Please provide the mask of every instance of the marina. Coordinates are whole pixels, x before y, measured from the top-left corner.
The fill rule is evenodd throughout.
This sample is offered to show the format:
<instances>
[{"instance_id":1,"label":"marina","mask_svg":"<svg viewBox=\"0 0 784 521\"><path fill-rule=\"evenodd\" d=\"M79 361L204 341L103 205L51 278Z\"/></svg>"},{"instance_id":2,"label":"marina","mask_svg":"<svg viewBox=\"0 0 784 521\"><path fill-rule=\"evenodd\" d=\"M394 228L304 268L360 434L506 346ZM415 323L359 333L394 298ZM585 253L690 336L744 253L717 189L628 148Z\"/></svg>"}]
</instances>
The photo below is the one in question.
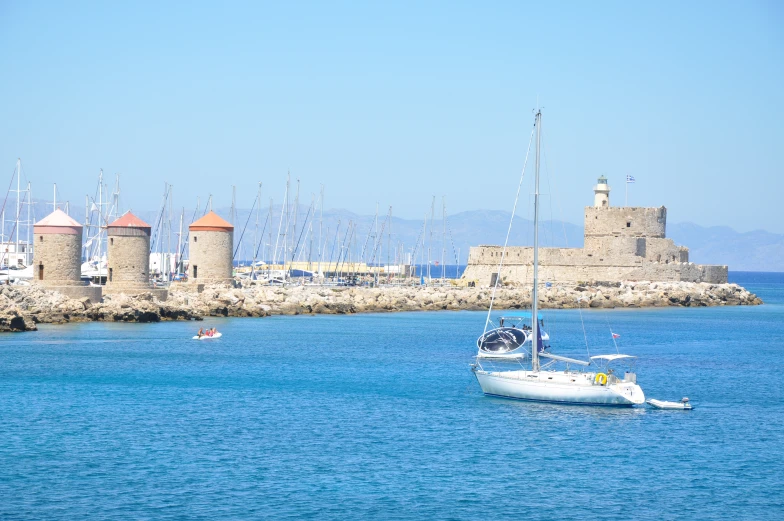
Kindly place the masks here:
<instances>
[{"instance_id":1,"label":"marina","mask_svg":"<svg viewBox=\"0 0 784 521\"><path fill-rule=\"evenodd\" d=\"M346 285L369 284L413 284L442 286L461 275L459 250L455 248L444 199L440 221L436 221L435 196L413 244L405 244L393 230L392 207L385 217L377 214L363 226L351 220L345 224L338 219L332 232L323 222L324 186L306 209L300 204L299 181L292 201L290 176L286 177L283 203L276 206L271 198L266 210L262 212L262 182L248 210L240 210L236 205L236 186L232 187L232 206L226 211L228 220L212 210L212 195L203 208L199 199L187 222L185 207L178 213L173 210L174 187L166 182L159 211L150 214L152 225L122 207L119 173L114 180L114 188L111 192L101 169L94 195L87 195L82 216L80 280L94 286L106 286L110 275L110 246L112 242L107 233L112 224L123 219L137 219L147 231L147 259L135 264L145 264L144 274L153 288L166 288L173 282L185 282L194 275L190 269L192 244L190 230L209 215L211 220L219 219L231 236L225 244L228 263L225 284L234 276L276 284ZM51 202L32 201L31 181L26 180L27 189L22 190L22 162L18 159L11 182L17 184L17 190L9 189L4 199L0 246L0 278L14 284L30 284L35 278L33 271L35 244L31 239L43 205L46 216L59 211L69 216L71 206L68 201L58 201L56 184ZM12 219L5 221L5 207L17 206ZM442 269L453 261L454 272ZM216 256L210 256L209 265L218 260ZM437 225L441 227L437 233L432 229Z\"/></svg>"}]
</instances>

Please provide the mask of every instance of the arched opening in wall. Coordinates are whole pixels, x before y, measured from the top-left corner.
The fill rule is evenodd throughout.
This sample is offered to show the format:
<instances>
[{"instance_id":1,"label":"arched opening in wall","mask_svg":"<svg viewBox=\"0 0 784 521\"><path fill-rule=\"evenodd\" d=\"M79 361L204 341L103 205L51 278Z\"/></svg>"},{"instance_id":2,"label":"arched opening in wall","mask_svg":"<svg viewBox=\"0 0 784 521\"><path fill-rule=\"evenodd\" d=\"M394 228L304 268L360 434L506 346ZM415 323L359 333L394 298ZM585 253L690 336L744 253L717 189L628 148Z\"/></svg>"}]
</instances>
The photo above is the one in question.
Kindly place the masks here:
<instances>
[{"instance_id":1,"label":"arched opening in wall","mask_svg":"<svg viewBox=\"0 0 784 521\"><path fill-rule=\"evenodd\" d=\"M194 236L193 239L194 239L194 243L198 242L197 241L197 236Z\"/></svg>"},{"instance_id":2,"label":"arched opening in wall","mask_svg":"<svg viewBox=\"0 0 784 521\"><path fill-rule=\"evenodd\" d=\"M627 221L626 223L626 227L629 228L631 227L631 221Z\"/></svg>"},{"instance_id":3,"label":"arched opening in wall","mask_svg":"<svg viewBox=\"0 0 784 521\"><path fill-rule=\"evenodd\" d=\"M44 280L44 267L43 263L40 263L38 268L38 279L40 280Z\"/></svg>"},{"instance_id":4,"label":"arched opening in wall","mask_svg":"<svg viewBox=\"0 0 784 521\"><path fill-rule=\"evenodd\" d=\"M110 245L114 246L113 245L113 238L110 238Z\"/></svg>"},{"instance_id":5,"label":"arched opening in wall","mask_svg":"<svg viewBox=\"0 0 784 521\"><path fill-rule=\"evenodd\" d=\"M195 280L198 276L198 266L194 265L193 270L193 277Z\"/></svg>"},{"instance_id":6,"label":"arched opening in wall","mask_svg":"<svg viewBox=\"0 0 784 521\"><path fill-rule=\"evenodd\" d=\"M39 236L39 242L43 242L43 236L41 236L43 235Z\"/></svg>"},{"instance_id":7,"label":"arched opening in wall","mask_svg":"<svg viewBox=\"0 0 784 521\"><path fill-rule=\"evenodd\" d=\"M607 201L603 200L602 203L603 208L605 206L607 206Z\"/></svg>"},{"instance_id":8,"label":"arched opening in wall","mask_svg":"<svg viewBox=\"0 0 784 521\"><path fill-rule=\"evenodd\" d=\"M110 283L113 279L113 268L110 267L108 271L109 271L108 275L108 279Z\"/></svg>"}]
</instances>

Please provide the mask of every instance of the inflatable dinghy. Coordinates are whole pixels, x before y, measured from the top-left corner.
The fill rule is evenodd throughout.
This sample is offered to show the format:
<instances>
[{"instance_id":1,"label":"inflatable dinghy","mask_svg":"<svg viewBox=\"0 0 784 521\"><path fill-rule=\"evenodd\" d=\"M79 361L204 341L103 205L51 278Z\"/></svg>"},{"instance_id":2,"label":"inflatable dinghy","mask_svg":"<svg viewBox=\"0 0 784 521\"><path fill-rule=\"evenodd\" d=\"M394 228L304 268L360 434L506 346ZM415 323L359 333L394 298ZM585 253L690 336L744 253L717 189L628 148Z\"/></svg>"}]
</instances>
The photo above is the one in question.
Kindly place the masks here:
<instances>
[{"instance_id":1,"label":"inflatable dinghy","mask_svg":"<svg viewBox=\"0 0 784 521\"><path fill-rule=\"evenodd\" d=\"M653 399L648 400L646 403L655 408L658 409L685 410L690 410L694 407L689 403L689 398L683 398L680 402L665 401Z\"/></svg>"},{"instance_id":2,"label":"inflatable dinghy","mask_svg":"<svg viewBox=\"0 0 784 521\"><path fill-rule=\"evenodd\" d=\"M192 339L197 340L203 340L216 339L221 337L223 335L219 332L216 332L213 336L203 335L201 337L197 336L193 336Z\"/></svg>"}]
</instances>

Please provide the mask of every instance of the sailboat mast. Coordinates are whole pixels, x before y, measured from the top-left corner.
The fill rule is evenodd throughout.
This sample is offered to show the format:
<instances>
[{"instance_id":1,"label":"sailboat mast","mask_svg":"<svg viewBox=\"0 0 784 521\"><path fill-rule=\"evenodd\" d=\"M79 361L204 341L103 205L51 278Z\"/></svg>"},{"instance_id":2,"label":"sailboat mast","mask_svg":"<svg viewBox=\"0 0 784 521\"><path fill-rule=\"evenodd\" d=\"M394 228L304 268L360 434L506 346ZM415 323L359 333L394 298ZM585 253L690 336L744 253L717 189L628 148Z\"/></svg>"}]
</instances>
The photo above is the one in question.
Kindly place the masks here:
<instances>
[{"instance_id":1,"label":"sailboat mast","mask_svg":"<svg viewBox=\"0 0 784 521\"><path fill-rule=\"evenodd\" d=\"M178 238L177 242L176 265L176 273L177 275L181 274L182 270L182 244L183 232L184 210L183 206L181 213L180 218Z\"/></svg>"},{"instance_id":2,"label":"sailboat mast","mask_svg":"<svg viewBox=\"0 0 784 521\"><path fill-rule=\"evenodd\" d=\"M427 252L427 273L428 285L432 284L431 271L431 267L432 261L431 257L432 249L433 236L434 226L434 214L435 194L432 199L431 206L430 231Z\"/></svg>"},{"instance_id":3,"label":"sailboat mast","mask_svg":"<svg viewBox=\"0 0 784 521\"><path fill-rule=\"evenodd\" d=\"M17 188L16 193L17 197L16 206L16 233L15 252L18 259L19 249L19 223L21 207L20 202L21 204L21 190L20 186L21 172L21 160L22 159L18 158L17 163Z\"/></svg>"},{"instance_id":4,"label":"sailboat mast","mask_svg":"<svg viewBox=\"0 0 784 521\"><path fill-rule=\"evenodd\" d=\"M445 284L446 272L445 266L446 234L446 216L445 195L442 198L442 223L443 227L442 240L441 270L442 285Z\"/></svg>"},{"instance_id":5,"label":"sailboat mast","mask_svg":"<svg viewBox=\"0 0 784 521\"><path fill-rule=\"evenodd\" d=\"M538 317L538 255L539 239L538 235L539 231L539 188L540 166L541 119L541 110L538 110L536 116L537 139L536 146L535 175L534 208L534 233L533 256L533 278L532 301L532 317L531 321L532 325L532 370L536 372L540 370L538 351L539 326Z\"/></svg>"}]
</instances>

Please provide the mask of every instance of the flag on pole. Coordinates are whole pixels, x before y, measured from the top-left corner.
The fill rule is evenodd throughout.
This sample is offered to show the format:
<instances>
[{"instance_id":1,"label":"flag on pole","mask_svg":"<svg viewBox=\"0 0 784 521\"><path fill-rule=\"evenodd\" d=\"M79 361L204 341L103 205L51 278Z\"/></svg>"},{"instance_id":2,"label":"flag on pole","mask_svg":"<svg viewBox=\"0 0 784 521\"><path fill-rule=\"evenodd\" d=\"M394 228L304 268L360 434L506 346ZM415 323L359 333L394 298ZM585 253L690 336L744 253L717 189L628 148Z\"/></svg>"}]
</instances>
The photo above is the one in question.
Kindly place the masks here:
<instances>
[{"instance_id":1,"label":"flag on pole","mask_svg":"<svg viewBox=\"0 0 784 521\"><path fill-rule=\"evenodd\" d=\"M616 333L612 333L612 338L615 339L620 338L620 335Z\"/></svg>"},{"instance_id":2,"label":"flag on pole","mask_svg":"<svg viewBox=\"0 0 784 521\"><path fill-rule=\"evenodd\" d=\"M635 178L633 176L629 175L627 175L626 178L626 182L629 183L633 183L635 182Z\"/></svg>"}]
</instances>

